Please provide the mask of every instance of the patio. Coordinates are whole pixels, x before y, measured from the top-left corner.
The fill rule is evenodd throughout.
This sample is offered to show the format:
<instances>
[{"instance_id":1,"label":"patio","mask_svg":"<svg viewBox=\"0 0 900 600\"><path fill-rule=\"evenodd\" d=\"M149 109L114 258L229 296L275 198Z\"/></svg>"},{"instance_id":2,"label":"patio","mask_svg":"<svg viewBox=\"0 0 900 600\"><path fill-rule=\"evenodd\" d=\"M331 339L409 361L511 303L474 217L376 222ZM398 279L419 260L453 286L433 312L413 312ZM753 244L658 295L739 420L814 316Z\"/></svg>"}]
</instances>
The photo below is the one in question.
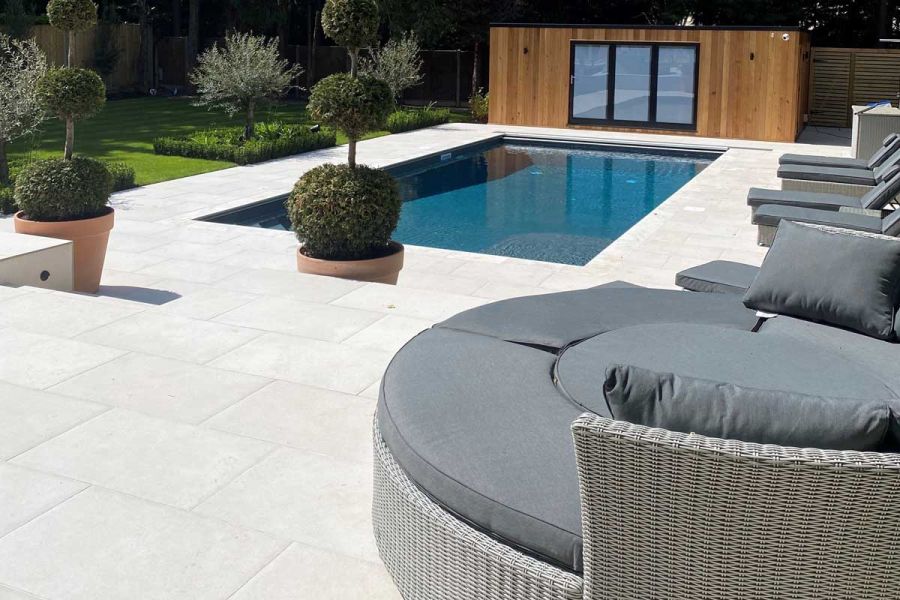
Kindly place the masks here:
<instances>
[{"instance_id":1,"label":"patio","mask_svg":"<svg viewBox=\"0 0 900 600\"><path fill-rule=\"evenodd\" d=\"M339 148L157 184L114 196L117 220L98 297L0 286L0 424L0 599L177 598L400 598L377 555L371 531L371 422L380 376L391 357L412 335L460 311L495 299L585 287L619 279L654 287L672 287L677 270L718 258L758 264L766 252L757 246L745 199L749 186L777 187L777 157L785 152L838 155L847 152L841 146L755 142L637 134L455 124L361 142L360 162L382 167L508 133L627 142L727 147L725 154L583 268L426 248L409 248L398 287L300 275L294 271L294 234L194 221L199 217L287 192L303 171L346 154Z\"/></svg>"}]
</instances>

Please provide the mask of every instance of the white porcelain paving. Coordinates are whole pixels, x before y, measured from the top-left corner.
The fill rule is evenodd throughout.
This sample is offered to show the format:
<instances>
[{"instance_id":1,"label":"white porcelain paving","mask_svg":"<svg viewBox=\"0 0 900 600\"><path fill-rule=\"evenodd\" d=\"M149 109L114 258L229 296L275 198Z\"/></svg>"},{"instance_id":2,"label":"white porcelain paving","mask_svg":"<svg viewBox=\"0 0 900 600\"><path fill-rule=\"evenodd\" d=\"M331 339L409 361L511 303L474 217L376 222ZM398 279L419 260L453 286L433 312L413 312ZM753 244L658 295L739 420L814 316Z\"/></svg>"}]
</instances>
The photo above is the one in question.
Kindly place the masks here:
<instances>
[{"instance_id":1,"label":"white porcelain paving","mask_svg":"<svg viewBox=\"0 0 900 600\"><path fill-rule=\"evenodd\" d=\"M762 257L744 200L749 185L776 187L776 161L782 151L845 155L845 148L601 132L451 125L362 142L360 160L380 167L508 133L676 145L707 144L728 149L726 153L583 268L429 248L407 247L406 266L396 287L296 274L293 234L203 222L192 219L287 192L302 172L322 162L344 160L345 148L328 149L259 165L236 168L136 189L115 195L117 219L101 289L97 296L0 287L0 600L125 599L396 599L400 597L378 559L371 530L371 421L382 373L394 353L416 333L455 313L500 298L586 287L618 279L672 288L676 270L716 258L758 263ZM0 230L11 230L10 220L0 220Z\"/></svg>"}]
</instances>

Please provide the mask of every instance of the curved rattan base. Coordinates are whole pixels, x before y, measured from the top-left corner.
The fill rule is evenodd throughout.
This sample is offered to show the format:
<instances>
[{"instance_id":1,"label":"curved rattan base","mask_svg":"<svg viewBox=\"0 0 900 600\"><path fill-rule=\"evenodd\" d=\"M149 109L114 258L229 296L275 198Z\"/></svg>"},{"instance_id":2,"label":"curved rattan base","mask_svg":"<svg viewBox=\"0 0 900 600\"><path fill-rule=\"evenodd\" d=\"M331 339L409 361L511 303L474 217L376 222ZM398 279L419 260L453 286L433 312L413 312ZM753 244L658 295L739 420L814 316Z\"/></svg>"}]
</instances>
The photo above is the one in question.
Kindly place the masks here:
<instances>
[{"instance_id":1,"label":"curved rattan base","mask_svg":"<svg viewBox=\"0 0 900 600\"><path fill-rule=\"evenodd\" d=\"M582 599L582 578L525 555L477 531L449 514L420 491L404 473L381 438L376 422L374 433L374 489L373 518L376 541L381 557L405 600L507 600Z\"/></svg>"}]
</instances>

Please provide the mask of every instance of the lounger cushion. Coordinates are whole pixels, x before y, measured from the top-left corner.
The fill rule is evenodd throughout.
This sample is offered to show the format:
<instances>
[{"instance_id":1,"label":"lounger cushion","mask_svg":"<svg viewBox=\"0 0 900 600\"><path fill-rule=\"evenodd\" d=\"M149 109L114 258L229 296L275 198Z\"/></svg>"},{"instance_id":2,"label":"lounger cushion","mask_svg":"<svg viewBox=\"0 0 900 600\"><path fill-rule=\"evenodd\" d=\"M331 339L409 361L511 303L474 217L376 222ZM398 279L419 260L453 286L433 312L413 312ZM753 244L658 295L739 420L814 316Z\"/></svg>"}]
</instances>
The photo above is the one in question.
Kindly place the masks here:
<instances>
[{"instance_id":1,"label":"lounger cushion","mask_svg":"<svg viewBox=\"0 0 900 600\"><path fill-rule=\"evenodd\" d=\"M782 205L761 205L752 217L752 224L774 227L778 227L782 220L813 224L826 225L874 233L882 233L882 219L874 216L863 214L806 208Z\"/></svg>"},{"instance_id":2,"label":"lounger cushion","mask_svg":"<svg viewBox=\"0 0 900 600\"><path fill-rule=\"evenodd\" d=\"M869 160L846 157L839 157L798 154L784 154L779 159L779 165L807 165L825 167L848 168L857 168L861 169L872 168L869 164Z\"/></svg>"},{"instance_id":3,"label":"lounger cushion","mask_svg":"<svg viewBox=\"0 0 900 600\"><path fill-rule=\"evenodd\" d=\"M676 274L675 283L683 289L698 292L717 293L744 294L750 286L759 269L759 267L731 261L717 260L683 270Z\"/></svg>"},{"instance_id":4,"label":"lounger cushion","mask_svg":"<svg viewBox=\"0 0 900 600\"><path fill-rule=\"evenodd\" d=\"M749 190L747 197L747 204L754 208L766 204L795 206L828 210L837 210L841 207L852 207L857 208L861 207L861 200L856 197L843 195L812 192L790 191L759 188L754 187Z\"/></svg>"},{"instance_id":5,"label":"lounger cushion","mask_svg":"<svg viewBox=\"0 0 900 600\"><path fill-rule=\"evenodd\" d=\"M509 341L557 349L575 341L587 338L597 334L636 324L651 323L695 323L716 324L723 327L749 330L758 322L754 312L745 308L738 297L731 295L695 294L680 291L637 288L628 289L600 287L581 290L518 298L493 303L465 311L441 323L439 327L482 334Z\"/></svg>"},{"instance_id":6,"label":"lounger cushion","mask_svg":"<svg viewBox=\"0 0 900 600\"><path fill-rule=\"evenodd\" d=\"M842 450L874 451L882 449L891 423L891 410L887 402L874 399L854 399L813 396L802 393L756 389L733 384L654 371L626 365L611 365L606 371L604 393L610 412L615 419L675 431L754 443Z\"/></svg>"},{"instance_id":7,"label":"lounger cushion","mask_svg":"<svg viewBox=\"0 0 900 600\"><path fill-rule=\"evenodd\" d=\"M793 316L847 328L881 339L894 338L894 315L900 293L900 240L825 227L807 225L784 221L780 226L774 241L754 281L744 298L744 304L751 309Z\"/></svg>"},{"instance_id":8,"label":"lounger cushion","mask_svg":"<svg viewBox=\"0 0 900 600\"><path fill-rule=\"evenodd\" d=\"M512 546L573 571L581 571L581 521L578 483L570 425L583 410L565 399L554 387L550 377L554 358L553 354L487 337L443 329L431 329L414 338L394 358L383 379L378 411L379 426L383 439L404 471L423 491L452 514Z\"/></svg>"},{"instance_id":9,"label":"lounger cushion","mask_svg":"<svg viewBox=\"0 0 900 600\"><path fill-rule=\"evenodd\" d=\"M877 182L873 171L866 169L860 169L829 167L822 167L806 165L783 165L778 168L778 177L784 179L793 179L824 182L874 186Z\"/></svg>"},{"instance_id":10,"label":"lounger cushion","mask_svg":"<svg viewBox=\"0 0 900 600\"><path fill-rule=\"evenodd\" d=\"M897 396L887 384L861 363L847 361L843 356L824 347L788 337L774 339L746 331L730 330L716 326L685 324L659 324L629 327L600 335L570 347L561 353L554 370L554 376L561 391L586 410L609 417L603 390L606 369L612 364L627 364L642 368L759 389L802 393L822 396L856 398L888 398Z\"/></svg>"}]
</instances>

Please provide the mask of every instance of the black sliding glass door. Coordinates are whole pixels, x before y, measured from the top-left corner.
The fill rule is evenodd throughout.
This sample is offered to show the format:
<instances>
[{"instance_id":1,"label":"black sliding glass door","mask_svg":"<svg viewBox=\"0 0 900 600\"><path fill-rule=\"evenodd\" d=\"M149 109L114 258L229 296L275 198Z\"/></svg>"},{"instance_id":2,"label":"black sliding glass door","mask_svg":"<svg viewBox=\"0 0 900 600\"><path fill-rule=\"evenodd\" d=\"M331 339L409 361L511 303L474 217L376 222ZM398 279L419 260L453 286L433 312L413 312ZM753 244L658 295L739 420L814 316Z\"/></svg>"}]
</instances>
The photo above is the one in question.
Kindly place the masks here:
<instances>
[{"instance_id":1,"label":"black sliding glass door","mask_svg":"<svg viewBox=\"0 0 900 600\"><path fill-rule=\"evenodd\" d=\"M608 43L602 42L571 42L570 122L577 124L616 124L626 126L692 129L696 126L696 99L698 46L693 44Z\"/></svg>"}]
</instances>

